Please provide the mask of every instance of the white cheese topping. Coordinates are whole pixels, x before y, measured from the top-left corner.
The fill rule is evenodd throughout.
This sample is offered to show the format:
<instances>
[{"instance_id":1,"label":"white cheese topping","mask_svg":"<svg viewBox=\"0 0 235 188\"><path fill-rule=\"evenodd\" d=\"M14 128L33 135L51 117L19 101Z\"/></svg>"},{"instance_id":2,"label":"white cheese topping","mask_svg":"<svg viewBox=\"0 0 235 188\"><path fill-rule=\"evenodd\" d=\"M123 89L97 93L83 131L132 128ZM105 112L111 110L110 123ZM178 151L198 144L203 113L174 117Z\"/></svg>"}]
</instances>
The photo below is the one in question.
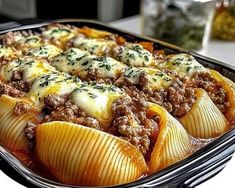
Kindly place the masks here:
<instances>
[{"instance_id":1,"label":"white cheese topping","mask_svg":"<svg viewBox=\"0 0 235 188\"><path fill-rule=\"evenodd\" d=\"M87 56L89 55L89 53L85 51L81 50L77 48L71 48L67 50L55 57L51 60L53 66L54 66L60 71L71 73L77 69L79 69L79 65L82 59Z\"/></svg>"},{"instance_id":2,"label":"white cheese topping","mask_svg":"<svg viewBox=\"0 0 235 188\"><path fill-rule=\"evenodd\" d=\"M77 78L73 77L72 77L66 74L57 73L54 73L50 74L46 74L39 77L34 81L32 86L28 94L29 98L37 105L40 107L43 106L44 102L44 97L48 96L50 94L55 94L59 95L68 94L72 92L75 88L79 86L80 82L80 80L74 80Z\"/></svg>"},{"instance_id":3,"label":"white cheese topping","mask_svg":"<svg viewBox=\"0 0 235 188\"><path fill-rule=\"evenodd\" d=\"M143 67L152 65L155 61L154 62L154 57L149 51L145 50L142 46L138 44L126 43L125 45L114 48L114 53L115 57L119 59L122 62L128 65L132 66Z\"/></svg>"},{"instance_id":4,"label":"white cheese topping","mask_svg":"<svg viewBox=\"0 0 235 188\"><path fill-rule=\"evenodd\" d=\"M11 58L9 57L20 56L22 54L21 51L19 51L11 47L7 47L7 46L0 45L0 58L4 57L5 58L9 58L7 57Z\"/></svg>"},{"instance_id":5,"label":"white cheese topping","mask_svg":"<svg viewBox=\"0 0 235 188\"><path fill-rule=\"evenodd\" d=\"M65 42L74 37L75 35L74 31L68 28L69 27L62 26L58 27L56 26L52 26L54 27L49 27L45 30L42 32L42 36L48 39L53 39L51 38L57 39L63 42Z\"/></svg>"},{"instance_id":6,"label":"white cheese topping","mask_svg":"<svg viewBox=\"0 0 235 188\"><path fill-rule=\"evenodd\" d=\"M124 96L124 93L118 88L112 85L100 84L94 84L96 83L89 85L84 85L79 88L75 89L71 94L72 100L76 105L85 111L88 115L97 119L103 126L107 126L109 125L111 120L112 120L111 107L114 101L122 96Z\"/></svg>"},{"instance_id":7,"label":"white cheese topping","mask_svg":"<svg viewBox=\"0 0 235 188\"><path fill-rule=\"evenodd\" d=\"M42 38L41 40L40 36L36 35L32 35L32 36L25 37L19 40L15 43L16 47L18 45L22 46L26 45L25 46L27 45L29 47L36 47L42 44Z\"/></svg>"},{"instance_id":8,"label":"white cheese topping","mask_svg":"<svg viewBox=\"0 0 235 188\"><path fill-rule=\"evenodd\" d=\"M52 72L56 72L57 70L49 64L46 60L34 58L25 57L25 58L18 59L13 61L9 62L1 67L0 72L1 76L8 81L12 79L11 78L14 70L15 71L22 71L23 73L23 80L30 82L32 81L39 76Z\"/></svg>"},{"instance_id":9,"label":"white cheese topping","mask_svg":"<svg viewBox=\"0 0 235 188\"><path fill-rule=\"evenodd\" d=\"M92 55L89 55L89 53L85 51L74 48L71 48L53 59L52 61L52 65L56 67L58 70L75 74L83 78L87 76L88 70L93 70L97 69L101 72L103 77L114 78L116 78L118 74L122 73L126 67L127 66L122 63L110 57L103 57L105 56L100 57Z\"/></svg>"},{"instance_id":10,"label":"white cheese topping","mask_svg":"<svg viewBox=\"0 0 235 188\"><path fill-rule=\"evenodd\" d=\"M43 45L29 49L28 54L29 55L35 56L38 57L49 58L49 59L61 53L62 51L61 49L54 45L50 44L45 44Z\"/></svg>"},{"instance_id":11,"label":"white cheese topping","mask_svg":"<svg viewBox=\"0 0 235 188\"><path fill-rule=\"evenodd\" d=\"M157 69L147 68L138 68L133 67L126 69L126 70L120 79L121 81L123 78L127 78L132 84L137 85L138 85L140 80L139 79L141 75L141 74L145 74L145 76L148 81L146 84L145 88L149 88L153 90L169 87L172 82L172 78L170 76L163 72Z\"/></svg>"},{"instance_id":12,"label":"white cheese topping","mask_svg":"<svg viewBox=\"0 0 235 188\"><path fill-rule=\"evenodd\" d=\"M168 60L159 63L158 66L161 69L168 69L176 71L181 77L191 77L195 72L199 72L201 71L205 72L208 70L204 67L192 56L191 55L182 53L183 54L170 55L168 56Z\"/></svg>"},{"instance_id":13,"label":"white cheese topping","mask_svg":"<svg viewBox=\"0 0 235 188\"><path fill-rule=\"evenodd\" d=\"M110 49L116 45L116 43L114 41L102 39L94 39L90 38L76 37L73 42L73 46L89 52L96 55L103 55L107 53Z\"/></svg>"}]
</instances>

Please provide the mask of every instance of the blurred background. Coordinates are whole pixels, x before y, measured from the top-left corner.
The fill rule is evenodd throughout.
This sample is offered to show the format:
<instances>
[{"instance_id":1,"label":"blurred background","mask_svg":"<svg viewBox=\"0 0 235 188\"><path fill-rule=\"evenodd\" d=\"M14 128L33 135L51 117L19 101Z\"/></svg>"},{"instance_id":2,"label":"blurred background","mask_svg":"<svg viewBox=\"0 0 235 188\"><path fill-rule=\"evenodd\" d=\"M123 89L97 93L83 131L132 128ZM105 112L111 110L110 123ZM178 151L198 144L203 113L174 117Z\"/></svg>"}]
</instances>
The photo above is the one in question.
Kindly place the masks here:
<instances>
[{"instance_id":1,"label":"blurred background","mask_svg":"<svg viewBox=\"0 0 235 188\"><path fill-rule=\"evenodd\" d=\"M83 18L96 19L104 22L108 22L126 17L128 17L139 13L140 5L140 0L93 0L77 1L71 0L61 1L54 1L57 3L46 3L46 6L44 0L0 0L0 21L2 22L11 20L15 19L34 18L44 19L73 18Z\"/></svg>"},{"instance_id":2,"label":"blurred background","mask_svg":"<svg viewBox=\"0 0 235 188\"><path fill-rule=\"evenodd\" d=\"M221 48L225 49L223 55L225 61L235 63L231 55L232 49L235 49L235 0L92 0L76 1L72 0L60 1L55 1L48 3L44 0L0 0L0 23L20 19L26 19L30 18L43 19L78 18L92 19L107 23L117 28L158 39L174 44L183 48L196 51L213 57L218 58L217 53ZM216 40L223 41L218 43ZM207 47L209 42L209 48Z\"/></svg>"}]
</instances>

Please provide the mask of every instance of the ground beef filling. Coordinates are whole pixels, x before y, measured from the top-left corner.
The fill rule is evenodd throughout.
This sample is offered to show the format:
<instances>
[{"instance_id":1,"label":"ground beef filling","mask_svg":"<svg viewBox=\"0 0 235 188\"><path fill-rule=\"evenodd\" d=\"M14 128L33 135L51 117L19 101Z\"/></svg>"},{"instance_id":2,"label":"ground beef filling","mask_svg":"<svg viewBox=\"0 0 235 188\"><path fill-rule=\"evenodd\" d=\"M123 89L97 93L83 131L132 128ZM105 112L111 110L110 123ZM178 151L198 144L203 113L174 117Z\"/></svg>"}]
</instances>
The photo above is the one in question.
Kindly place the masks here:
<instances>
[{"instance_id":1,"label":"ground beef filling","mask_svg":"<svg viewBox=\"0 0 235 188\"><path fill-rule=\"evenodd\" d=\"M88 127L93 128L100 130L101 130L100 124L97 120L93 118L88 116L85 112L76 105L72 103L72 102L68 95L61 96L53 94L51 94L44 98L45 107L44 110L43 110L45 114L43 120L43 122L57 121L65 121L83 125Z\"/></svg>"},{"instance_id":2,"label":"ground beef filling","mask_svg":"<svg viewBox=\"0 0 235 188\"><path fill-rule=\"evenodd\" d=\"M82 79L85 81L90 82L96 81L98 83L104 83L111 84L114 80L111 78L105 78L100 70L96 68L97 69L88 69L88 72L86 78Z\"/></svg>"},{"instance_id":3,"label":"ground beef filling","mask_svg":"<svg viewBox=\"0 0 235 188\"><path fill-rule=\"evenodd\" d=\"M116 100L112 106L113 121L109 131L110 133L128 141L132 144L148 159L158 135L158 128L159 130L158 124L160 120L159 116L155 115L154 117L149 117L147 105L145 100L139 96L131 98L133 99L127 98L121 98Z\"/></svg>"},{"instance_id":4,"label":"ground beef filling","mask_svg":"<svg viewBox=\"0 0 235 188\"><path fill-rule=\"evenodd\" d=\"M0 82L0 95L4 94L12 97L21 97L25 96L25 93L15 88L11 85L5 83L1 81Z\"/></svg>"},{"instance_id":5,"label":"ground beef filling","mask_svg":"<svg viewBox=\"0 0 235 188\"><path fill-rule=\"evenodd\" d=\"M28 150L31 151L33 150L35 143L35 135L36 125L34 123L30 122L28 122L25 127L24 132L29 142L29 145Z\"/></svg>"},{"instance_id":6,"label":"ground beef filling","mask_svg":"<svg viewBox=\"0 0 235 188\"><path fill-rule=\"evenodd\" d=\"M9 84L15 88L19 90L24 92L28 92L30 89L30 84L27 82L23 80L23 72L21 71L13 71L12 74L11 80Z\"/></svg>"},{"instance_id":7,"label":"ground beef filling","mask_svg":"<svg viewBox=\"0 0 235 188\"><path fill-rule=\"evenodd\" d=\"M175 117L179 118L183 116L189 112L193 105L195 101L195 92L193 88L191 87L186 87L183 83L179 78L175 78L169 88L156 90L154 91L149 88L146 88L148 81L144 74L141 77L140 75L139 84L135 86L127 79L126 79L121 83L117 83L118 86L123 88L130 96L134 96L138 93L144 98L149 101L157 104L163 107L170 113Z\"/></svg>"},{"instance_id":8,"label":"ground beef filling","mask_svg":"<svg viewBox=\"0 0 235 188\"><path fill-rule=\"evenodd\" d=\"M17 102L13 110L13 113L17 115L20 115L24 113L29 112L31 111L31 113L33 109L34 110L32 106L30 104L23 101L18 101L20 102Z\"/></svg>"},{"instance_id":9,"label":"ground beef filling","mask_svg":"<svg viewBox=\"0 0 235 188\"><path fill-rule=\"evenodd\" d=\"M5 34L0 37L0 40L3 45L11 46L15 44L15 43L18 38L31 36L36 34L38 34L31 30L28 31L21 31L9 32Z\"/></svg>"},{"instance_id":10,"label":"ground beef filling","mask_svg":"<svg viewBox=\"0 0 235 188\"><path fill-rule=\"evenodd\" d=\"M211 73L204 72L200 72L202 73L197 73L193 75L192 79L187 83L189 87L200 88L204 89L208 94L214 103L220 110L224 114L229 104L228 101L226 92L223 88L210 74Z\"/></svg>"}]
</instances>

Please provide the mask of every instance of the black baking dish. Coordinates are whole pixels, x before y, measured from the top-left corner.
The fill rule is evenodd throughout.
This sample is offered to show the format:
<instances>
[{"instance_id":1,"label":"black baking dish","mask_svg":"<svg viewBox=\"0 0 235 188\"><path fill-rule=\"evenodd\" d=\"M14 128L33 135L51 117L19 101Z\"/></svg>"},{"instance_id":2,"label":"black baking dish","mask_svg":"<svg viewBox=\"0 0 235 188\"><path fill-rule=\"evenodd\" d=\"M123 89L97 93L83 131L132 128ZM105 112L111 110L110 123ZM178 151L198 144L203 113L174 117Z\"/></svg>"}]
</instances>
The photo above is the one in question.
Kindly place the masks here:
<instances>
[{"instance_id":1,"label":"black baking dish","mask_svg":"<svg viewBox=\"0 0 235 188\"><path fill-rule=\"evenodd\" d=\"M114 187L194 187L205 181L220 172L231 158L235 150L235 129L233 129L228 132L206 146L199 150L189 157L165 169L150 176L146 177L134 182L119 186L111 186ZM156 49L163 49L169 53L175 53L184 52L189 53L195 57L200 63L207 67L215 69L225 76L235 81L235 68L229 65L210 58L205 57L196 53L188 51L161 41L148 38L122 31L100 23L95 21L76 19L71 19L67 20L53 20L49 21L27 20L7 23L0 26L0 34L12 31L28 30L28 29L37 31L39 27L54 23L59 23L68 24L80 27L85 26L108 31L122 36L129 41L149 41L153 42ZM80 186L76 186L66 185L46 179L36 174L26 167L16 158L9 152L0 145L0 166L1 170L24 185L31 187L35 186L42 187L49 187L53 188L58 187L82 187Z\"/></svg>"}]
</instances>

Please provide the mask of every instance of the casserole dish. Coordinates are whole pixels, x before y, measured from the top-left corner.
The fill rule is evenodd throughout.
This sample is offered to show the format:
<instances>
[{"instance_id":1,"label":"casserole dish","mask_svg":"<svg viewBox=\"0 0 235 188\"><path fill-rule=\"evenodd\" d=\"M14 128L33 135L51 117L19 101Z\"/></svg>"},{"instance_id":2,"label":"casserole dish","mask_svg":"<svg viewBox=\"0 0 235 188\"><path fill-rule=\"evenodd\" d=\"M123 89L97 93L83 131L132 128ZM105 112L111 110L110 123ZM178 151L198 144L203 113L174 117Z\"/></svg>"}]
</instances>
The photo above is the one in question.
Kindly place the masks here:
<instances>
[{"instance_id":1,"label":"casserole dish","mask_svg":"<svg viewBox=\"0 0 235 188\"><path fill-rule=\"evenodd\" d=\"M222 169L231 156L234 150L234 129L232 129L222 136L196 152L189 157L171 166L149 176L140 179L132 183L120 185L126 187L153 187L157 186L162 187L193 187L211 177ZM80 20L55 20L51 22L43 22L36 24L25 25L21 27L12 28L9 30L2 31L1 33L5 33L9 31L25 30L28 29L37 31L37 28L48 25L50 23L54 22L72 25L80 27L85 26L92 28L108 31L123 36L126 40L131 42L140 41L150 41L154 42L154 47L159 50L162 49L168 53L181 53L187 51L159 41L141 37L110 28L101 24L92 21ZM5 149L1 145L1 156L21 174L34 184L43 187L48 187L67 186L62 184L43 178L28 169L23 165ZM234 80L234 76L233 74L234 70L232 67L191 52L195 59L205 66L218 70L221 73L232 80ZM79 187L78 185L73 187Z\"/></svg>"}]
</instances>

